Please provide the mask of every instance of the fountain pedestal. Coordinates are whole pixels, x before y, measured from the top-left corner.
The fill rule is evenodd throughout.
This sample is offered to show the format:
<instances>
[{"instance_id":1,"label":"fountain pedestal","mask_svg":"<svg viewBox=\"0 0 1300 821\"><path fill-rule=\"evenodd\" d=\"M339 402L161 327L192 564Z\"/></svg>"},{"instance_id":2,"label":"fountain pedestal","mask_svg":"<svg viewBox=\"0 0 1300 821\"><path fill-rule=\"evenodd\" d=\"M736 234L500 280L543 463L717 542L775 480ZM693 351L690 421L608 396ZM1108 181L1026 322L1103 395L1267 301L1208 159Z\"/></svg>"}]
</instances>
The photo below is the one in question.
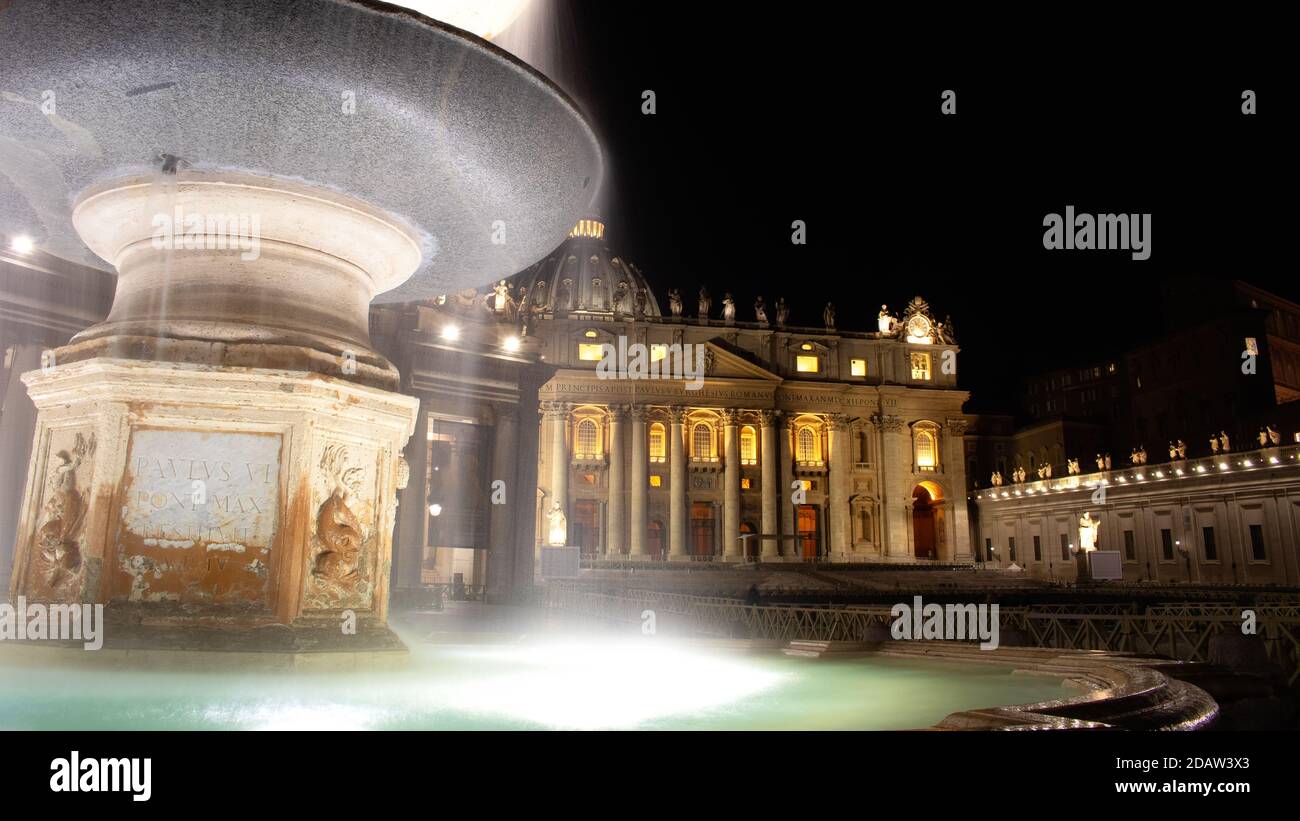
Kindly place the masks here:
<instances>
[{"instance_id":1,"label":"fountain pedestal","mask_svg":"<svg viewBox=\"0 0 1300 821\"><path fill-rule=\"evenodd\" d=\"M107 321L80 334L23 378L38 413L11 592L33 601L102 603L131 612L134 623L240 626L303 623L346 625L345 610L368 623L384 621L397 493L406 480L401 452L415 427L418 400L396 393L398 372L368 344L367 311L373 294L400 285L420 263L419 243L397 220L340 195L276 180L227 174L194 174L157 180L128 179L88 191L75 206L74 222L85 243L120 272L114 304Z\"/></svg>"}]
</instances>

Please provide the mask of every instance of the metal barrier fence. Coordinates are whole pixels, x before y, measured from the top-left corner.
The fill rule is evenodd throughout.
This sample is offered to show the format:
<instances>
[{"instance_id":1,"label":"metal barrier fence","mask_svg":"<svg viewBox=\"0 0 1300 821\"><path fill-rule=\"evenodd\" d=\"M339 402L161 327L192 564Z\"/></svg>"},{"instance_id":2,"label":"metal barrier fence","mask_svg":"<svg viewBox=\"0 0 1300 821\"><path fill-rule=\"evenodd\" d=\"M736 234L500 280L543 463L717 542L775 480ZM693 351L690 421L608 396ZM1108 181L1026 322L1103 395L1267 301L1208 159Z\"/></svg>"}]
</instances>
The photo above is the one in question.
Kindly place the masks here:
<instances>
[{"instance_id":1,"label":"metal barrier fence","mask_svg":"<svg viewBox=\"0 0 1300 821\"><path fill-rule=\"evenodd\" d=\"M1159 656L1184 661L1208 662L1211 636L1242 628L1244 610L1253 610L1255 633L1261 637L1267 657L1295 684L1300 677L1300 607L1293 605L1164 604L1147 607L1143 614L1130 605L1101 604L1086 608L1067 605L1027 608L999 608L1001 634L1016 630L1031 646L1065 650L1097 650ZM669 616L669 623L699 634L773 641L864 641L872 628L888 628L893 622L890 605L757 605L734 599L631 589L602 593L580 585L552 583L545 588L545 607L603 620L638 624L646 610L655 612L657 621Z\"/></svg>"}]
</instances>

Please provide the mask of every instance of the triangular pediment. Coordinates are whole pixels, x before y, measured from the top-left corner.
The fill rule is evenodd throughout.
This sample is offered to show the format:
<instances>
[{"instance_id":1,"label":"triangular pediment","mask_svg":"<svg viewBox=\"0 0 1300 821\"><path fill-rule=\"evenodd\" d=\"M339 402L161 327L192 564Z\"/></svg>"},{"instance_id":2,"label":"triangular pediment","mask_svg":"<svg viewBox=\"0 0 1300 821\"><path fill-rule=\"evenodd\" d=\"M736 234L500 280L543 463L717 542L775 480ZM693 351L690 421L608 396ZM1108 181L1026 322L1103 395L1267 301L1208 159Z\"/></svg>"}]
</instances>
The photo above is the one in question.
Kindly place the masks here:
<instances>
[{"instance_id":1,"label":"triangular pediment","mask_svg":"<svg viewBox=\"0 0 1300 821\"><path fill-rule=\"evenodd\" d=\"M706 371L705 378L732 379L760 379L775 382L783 381L782 377L772 372L752 358L750 354L733 346L719 337L706 342Z\"/></svg>"}]
</instances>

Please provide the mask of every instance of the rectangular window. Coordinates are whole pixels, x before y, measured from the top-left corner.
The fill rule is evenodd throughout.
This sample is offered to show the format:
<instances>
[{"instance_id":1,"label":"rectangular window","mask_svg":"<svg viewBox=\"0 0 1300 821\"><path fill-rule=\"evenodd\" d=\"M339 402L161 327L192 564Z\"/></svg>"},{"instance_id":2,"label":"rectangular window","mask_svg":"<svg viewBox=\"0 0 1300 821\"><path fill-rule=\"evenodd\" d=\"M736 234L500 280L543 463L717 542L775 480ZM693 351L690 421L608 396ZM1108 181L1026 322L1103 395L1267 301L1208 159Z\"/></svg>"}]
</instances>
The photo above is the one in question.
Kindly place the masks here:
<instances>
[{"instance_id":1,"label":"rectangular window","mask_svg":"<svg viewBox=\"0 0 1300 821\"><path fill-rule=\"evenodd\" d=\"M1016 561L1016 542L1014 537L1008 537L1008 546L1009 560L1013 562Z\"/></svg>"},{"instance_id":2,"label":"rectangular window","mask_svg":"<svg viewBox=\"0 0 1300 821\"><path fill-rule=\"evenodd\" d=\"M1135 544L1135 540L1134 531L1126 529L1123 533L1125 559L1128 561L1136 561Z\"/></svg>"},{"instance_id":3,"label":"rectangular window","mask_svg":"<svg viewBox=\"0 0 1300 821\"><path fill-rule=\"evenodd\" d=\"M605 347L602 343L579 343L579 359L583 361L601 361L604 355Z\"/></svg>"},{"instance_id":4,"label":"rectangular window","mask_svg":"<svg viewBox=\"0 0 1300 821\"><path fill-rule=\"evenodd\" d=\"M985 551L985 560L991 560L992 554L992 538L986 538Z\"/></svg>"},{"instance_id":5,"label":"rectangular window","mask_svg":"<svg viewBox=\"0 0 1300 821\"><path fill-rule=\"evenodd\" d=\"M1217 561L1217 547L1215 539L1215 531L1214 527L1202 527L1204 555L1206 561Z\"/></svg>"},{"instance_id":6,"label":"rectangular window","mask_svg":"<svg viewBox=\"0 0 1300 821\"><path fill-rule=\"evenodd\" d=\"M649 480L650 486L653 487L658 488L662 486L662 476L657 474L653 475L650 475Z\"/></svg>"},{"instance_id":7,"label":"rectangular window","mask_svg":"<svg viewBox=\"0 0 1300 821\"><path fill-rule=\"evenodd\" d=\"M815 373L819 371L819 360L817 356L813 355L798 355L796 358L796 371L806 373Z\"/></svg>"},{"instance_id":8,"label":"rectangular window","mask_svg":"<svg viewBox=\"0 0 1300 821\"><path fill-rule=\"evenodd\" d=\"M1161 539L1162 559L1165 561L1172 561L1174 558L1174 545L1172 537L1172 533L1170 529L1161 529Z\"/></svg>"},{"instance_id":9,"label":"rectangular window","mask_svg":"<svg viewBox=\"0 0 1300 821\"><path fill-rule=\"evenodd\" d=\"M741 478L741 490L750 490L752 486L751 478L746 477Z\"/></svg>"},{"instance_id":10,"label":"rectangular window","mask_svg":"<svg viewBox=\"0 0 1300 821\"><path fill-rule=\"evenodd\" d=\"M1261 562L1267 560L1263 529L1262 524L1250 524L1249 528L1252 553L1252 560Z\"/></svg>"},{"instance_id":11,"label":"rectangular window","mask_svg":"<svg viewBox=\"0 0 1300 821\"><path fill-rule=\"evenodd\" d=\"M1037 562L1042 562L1041 547L1041 541L1039 535L1033 535L1034 561Z\"/></svg>"},{"instance_id":12,"label":"rectangular window","mask_svg":"<svg viewBox=\"0 0 1300 821\"><path fill-rule=\"evenodd\" d=\"M930 356L928 352L913 352L910 354L911 376L913 380L930 380L931 376L930 360Z\"/></svg>"},{"instance_id":13,"label":"rectangular window","mask_svg":"<svg viewBox=\"0 0 1300 821\"><path fill-rule=\"evenodd\" d=\"M851 370L851 375L857 377L865 377L867 373L866 359L855 358L850 360Z\"/></svg>"},{"instance_id":14,"label":"rectangular window","mask_svg":"<svg viewBox=\"0 0 1300 821\"><path fill-rule=\"evenodd\" d=\"M666 359L668 348L667 344L660 343L650 344L650 355L651 361L660 361Z\"/></svg>"}]
</instances>

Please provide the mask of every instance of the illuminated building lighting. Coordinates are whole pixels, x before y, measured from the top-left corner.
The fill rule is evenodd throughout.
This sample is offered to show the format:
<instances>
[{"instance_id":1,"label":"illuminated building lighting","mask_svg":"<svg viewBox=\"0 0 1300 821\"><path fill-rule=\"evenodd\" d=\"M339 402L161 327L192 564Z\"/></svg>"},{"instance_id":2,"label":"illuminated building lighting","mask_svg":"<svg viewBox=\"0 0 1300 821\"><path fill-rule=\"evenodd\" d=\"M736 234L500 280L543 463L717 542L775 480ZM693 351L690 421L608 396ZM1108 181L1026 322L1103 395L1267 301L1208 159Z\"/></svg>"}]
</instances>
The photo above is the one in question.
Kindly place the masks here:
<instances>
[{"instance_id":1,"label":"illuminated building lighting","mask_svg":"<svg viewBox=\"0 0 1300 821\"><path fill-rule=\"evenodd\" d=\"M435 516L439 516L442 511L441 504L434 503L429 505L429 511L430 515Z\"/></svg>"},{"instance_id":2,"label":"illuminated building lighting","mask_svg":"<svg viewBox=\"0 0 1300 821\"><path fill-rule=\"evenodd\" d=\"M1270 456L1269 459L1270 464L1278 464L1279 460L1274 456Z\"/></svg>"},{"instance_id":3,"label":"illuminated building lighting","mask_svg":"<svg viewBox=\"0 0 1300 821\"><path fill-rule=\"evenodd\" d=\"M1253 463L1251 460L1247 459L1242 462L1242 465L1246 467L1253 467Z\"/></svg>"},{"instance_id":4,"label":"illuminated building lighting","mask_svg":"<svg viewBox=\"0 0 1300 821\"><path fill-rule=\"evenodd\" d=\"M442 329L441 334L441 338L445 340L452 341L458 340L460 337L460 331L459 327L453 324L449 324Z\"/></svg>"},{"instance_id":5,"label":"illuminated building lighting","mask_svg":"<svg viewBox=\"0 0 1300 821\"><path fill-rule=\"evenodd\" d=\"M514 352L518 351L520 348L521 342L518 336L510 335L503 340L503 346L507 351Z\"/></svg>"},{"instance_id":6,"label":"illuminated building lighting","mask_svg":"<svg viewBox=\"0 0 1300 821\"><path fill-rule=\"evenodd\" d=\"M1222 462L1217 466L1222 470L1228 470L1230 465L1226 462Z\"/></svg>"},{"instance_id":7,"label":"illuminated building lighting","mask_svg":"<svg viewBox=\"0 0 1300 821\"><path fill-rule=\"evenodd\" d=\"M30 237L25 235L19 235L12 238L10 244L12 249L17 252L25 254L30 253L34 250L35 246L34 240Z\"/></svg>"}]
</instances>

